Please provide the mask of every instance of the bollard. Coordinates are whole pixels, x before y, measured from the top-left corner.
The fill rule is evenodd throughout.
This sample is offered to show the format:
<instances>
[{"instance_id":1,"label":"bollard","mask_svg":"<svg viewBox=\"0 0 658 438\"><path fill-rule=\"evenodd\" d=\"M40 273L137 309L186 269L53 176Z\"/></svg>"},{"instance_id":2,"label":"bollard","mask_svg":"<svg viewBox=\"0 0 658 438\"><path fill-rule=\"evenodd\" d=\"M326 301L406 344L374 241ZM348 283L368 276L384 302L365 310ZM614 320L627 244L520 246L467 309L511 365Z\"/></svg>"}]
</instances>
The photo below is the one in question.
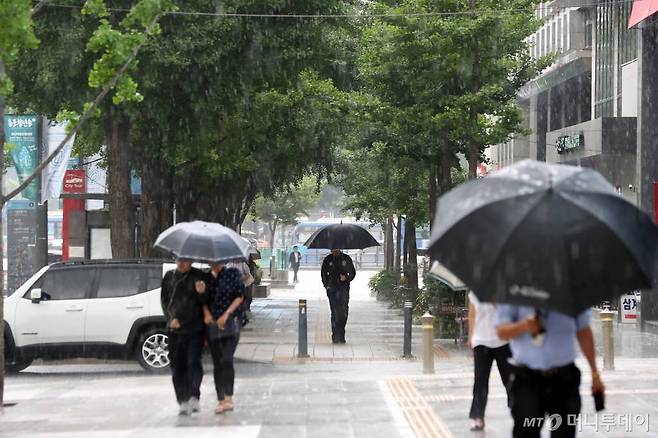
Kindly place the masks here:
<instances>
[{"instance_id":1,"label":"bollard","mask_svg":"<svg viewBox=\"0 0 658 438\"><path fill-rule=\"evenodd\" d=\"M405 301L404 306L404 331L403 354L403 358L412 358L412 317L413 303L410 301Z\"/></svg>"},{"instance_id":2,"label":"bollard","mask_svg":"<svg viewBox=\"0 0 658 438\"><path fill-rule=\"evenodd\" d=\"M614 370L614 350L613 327L613 312L606 308L600 312L600 316L602 333L603 364L603 370Z\"/></svg>"},{"instance_id":3,"label":"bollard","mask_svg":"<svg viewBox=\"0 0 658 438\"><path fill-rule=\"evenodd\" d=\"M299 299L299 307L298 350L298 358L308 358L307 333L307 303L305 299Z\"/></svg>"},{"instance_id":4,"label":"bollard","mask_svg":"<svg viewBox=\"0 0 658 438\"><path fill-rule=\"evenodd\" d=\"M433 323L434 317L426 312L421 318L422 323L423 341L423 372L426 374L434 374L434 359L433 336Z\"/></svg>"}]
</instances>

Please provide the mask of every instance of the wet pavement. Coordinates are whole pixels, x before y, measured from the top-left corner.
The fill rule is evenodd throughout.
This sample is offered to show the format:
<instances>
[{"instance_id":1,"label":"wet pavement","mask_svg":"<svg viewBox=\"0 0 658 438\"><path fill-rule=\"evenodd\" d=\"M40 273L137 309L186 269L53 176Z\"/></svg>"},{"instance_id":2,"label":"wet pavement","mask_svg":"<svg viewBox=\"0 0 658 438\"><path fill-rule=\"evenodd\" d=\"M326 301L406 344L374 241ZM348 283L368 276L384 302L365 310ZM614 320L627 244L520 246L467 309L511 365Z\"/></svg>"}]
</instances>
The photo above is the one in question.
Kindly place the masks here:
<instances>
[{"instance_id":1,"label":"wet pavement","mask_svg":"<svg viewBox=\"0 0 658 438\"><path fill-rule=\"evenodd\" d=\"M271 298L255 301L252 322L243 333L237 368L235 413L213 415L215 400L208 359L202 389L201 412L191 417L178 417L169 375L147 375L135 363L80 361L37 363L18 375L7 378L6 401L18 403L6 409L0 420L0 437L200 437L211 436L275 438L318 437L510 437L512 424L506 404L505 392L494 367L491 380L486 432L469 433L468 411L471 399L472 361L464 347L451 341L439 342L435 354L436 374L424 376L419 360L401 360L402 342L402 317L400 312L370 298L366 285L370 274L362 272L353 288L347 346L330 345L328 305L313 271L302 271L302 283L293 290L277 290ZM582 431L579 436L590 437L658 436L658 334L639 332L634 325L615 326L616 370L602 372L608 391L606 416L594 417L593 401L587 392L590 376L581 359L583 404ZM309 304L309 360L296 361L297 301L305 297ZM595 318L592 325L598 338L600 323ZM418 345L414 343L414 354L421 354Z\"/></svg>"}]
</instances>

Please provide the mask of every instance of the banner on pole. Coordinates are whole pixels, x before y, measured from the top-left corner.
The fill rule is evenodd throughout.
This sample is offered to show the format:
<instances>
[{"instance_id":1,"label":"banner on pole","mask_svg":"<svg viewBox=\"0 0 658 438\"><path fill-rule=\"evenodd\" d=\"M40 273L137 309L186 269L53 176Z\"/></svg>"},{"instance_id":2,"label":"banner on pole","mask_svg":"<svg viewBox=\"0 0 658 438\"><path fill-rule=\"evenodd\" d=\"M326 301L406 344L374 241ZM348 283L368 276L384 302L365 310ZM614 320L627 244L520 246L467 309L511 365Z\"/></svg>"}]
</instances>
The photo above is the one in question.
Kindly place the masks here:
<instances>
[{"instance_id":1,"label":"banner on pole","mask_svg":"<svg viewBox=\"0 0 658 438\"><path fill-rule=\"evenodd\" d=\"M17 173L19 184L26 180L34 171L38 166L40 162L39 151L39 117L36 115L13 115L9 114L4 117L5 140L8 146L9 154L14 164ZM27 199L36 202L40 202L40 182L38 176L21 192L22 196Z\"/></svg>"},{"instance_id":2,"label":"banner on pole","mask_svg":"<svg viewBox=\"0 0 658 438\"><path fill-rule=\"evenodd\" d=\"M58 154L42 172L42 202L51 199L58 199L62 191L65 171L68 169L74 140L73 136ZM44 158L48 156L54 152L66 136L66 124L52 121L48 124L47 139L47 152L44 153Z\"/></svg>"}]
</instances>

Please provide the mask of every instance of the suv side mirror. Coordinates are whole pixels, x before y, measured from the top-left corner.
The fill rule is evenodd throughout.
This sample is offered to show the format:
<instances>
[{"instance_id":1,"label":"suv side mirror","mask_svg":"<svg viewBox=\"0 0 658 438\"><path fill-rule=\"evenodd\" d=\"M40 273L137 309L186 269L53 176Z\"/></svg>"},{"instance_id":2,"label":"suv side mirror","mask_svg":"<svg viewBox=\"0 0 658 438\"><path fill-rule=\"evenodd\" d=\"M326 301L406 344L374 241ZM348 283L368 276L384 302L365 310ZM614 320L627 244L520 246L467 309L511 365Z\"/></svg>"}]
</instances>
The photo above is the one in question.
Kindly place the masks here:
<instances>
[{"instance_id":1,"label":"suv side mirror","mask_svg":"<svg viewBox=\"0 0 658 438\"><path fill-rule=\"evenodd\" d=\"M40 288L36 288L31 290L30 294L30 298L33 304L34 303L40 303L42 299L42 291Z\"/></svg>"}]
</instances>

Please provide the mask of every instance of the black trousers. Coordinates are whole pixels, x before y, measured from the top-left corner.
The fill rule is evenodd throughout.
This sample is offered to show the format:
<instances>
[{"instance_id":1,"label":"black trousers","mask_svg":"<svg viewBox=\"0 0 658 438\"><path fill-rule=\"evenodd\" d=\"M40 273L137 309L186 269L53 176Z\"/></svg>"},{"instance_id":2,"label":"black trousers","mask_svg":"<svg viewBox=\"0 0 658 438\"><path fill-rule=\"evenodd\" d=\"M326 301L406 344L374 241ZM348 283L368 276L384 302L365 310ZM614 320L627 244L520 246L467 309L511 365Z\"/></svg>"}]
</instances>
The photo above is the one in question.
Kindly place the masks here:
<instances>
[{"instance_id":1,"label":"black trousers","mask_svg":"<svg viewBox=\"0 0 658 438\"><path fill-rule=\"evenodd\" d=\"M253 300L253 296L254 286L253 284L245 288L244 294L245 298L245 303L248 310L250 310L250 307Z\"/></svg>"},{"instance_id":2,"label":"black trousers","mask_svg":"<svg viewBox=\"0 0 658 438\"><path fill-rule=\"evenodd\" d=\"M509 381L510 368L508 360L511 356L511 351L508 344L497 348L491 348L479 345L473 349L474 361L474 375L473 398L470 411L469 418L473 419L480 418L484 418L488 398L489 384L489 380L492 364L495 359L502 382L506 389Z\"/></svg>"},{"instance_id":3,"label":"black trousers","mask_svg":"<svg viewBox=\"0 0 658 438\"><path fill-rule=\"evenodd\" d=\"M173 383L178 404L186 402L193 397L200 398L200 388L203 376L203 371L201 359L204 339L204 331L189 333L180 333L170 330L169 335L169 351L170 365Z\"/></svg>"},{"instance_id":4,"label":"black trousers","mask_svg":"<svg viewBox=\"0 0 658 438\"><path fill-rule=\"evenodd\" d=\"M298 282L298 272L300 268L300 265L292 265L292 268L294 273L294 277L293 281L296 282Z\"/></svg>"},{"instance_id":5,"label":"black trousers","mask_svg":"<svg viewBox=\"0 0 658 438\"><path fill-rule=\"evenodd\" d=\"M209 345L213 361L213 366L214 382L218 400L221 401L227 396L233 396L234 390L235 371L234 364L234 356L239 340L239 334L237 335L211 340Z\"/></svg>"},{"instance_id":6,"label":"black trousers","mask_svg":"<svg viewBox=\"0 0 658 438\"><path fill-rule=\"evenodd\" d=\"M332 341L336 342L345 341L345 329L348 318L349 310L349 287L339 287L337 288L331 288L327 289L327 295L329 300L331 313Z\"/></svg>"},{"instance_id":7,"label":"black trousers","mask_svg":"<svg viewBox=\"0 0 658 438\"><path fill-rule=\"evenodd\" d=\"M511 409L514 420L513 438L539 438L541 429L545 423L552 431L551 438L571 438L576 436L576 422L572 420L581 411L581 400L579 390L581 374L576 365L572 364L561 368L553 374L547 376L534 372L512 367L509 387L511 399ZM543 420L547 414L548 418Z\"/></svg>"}]
</instances>

